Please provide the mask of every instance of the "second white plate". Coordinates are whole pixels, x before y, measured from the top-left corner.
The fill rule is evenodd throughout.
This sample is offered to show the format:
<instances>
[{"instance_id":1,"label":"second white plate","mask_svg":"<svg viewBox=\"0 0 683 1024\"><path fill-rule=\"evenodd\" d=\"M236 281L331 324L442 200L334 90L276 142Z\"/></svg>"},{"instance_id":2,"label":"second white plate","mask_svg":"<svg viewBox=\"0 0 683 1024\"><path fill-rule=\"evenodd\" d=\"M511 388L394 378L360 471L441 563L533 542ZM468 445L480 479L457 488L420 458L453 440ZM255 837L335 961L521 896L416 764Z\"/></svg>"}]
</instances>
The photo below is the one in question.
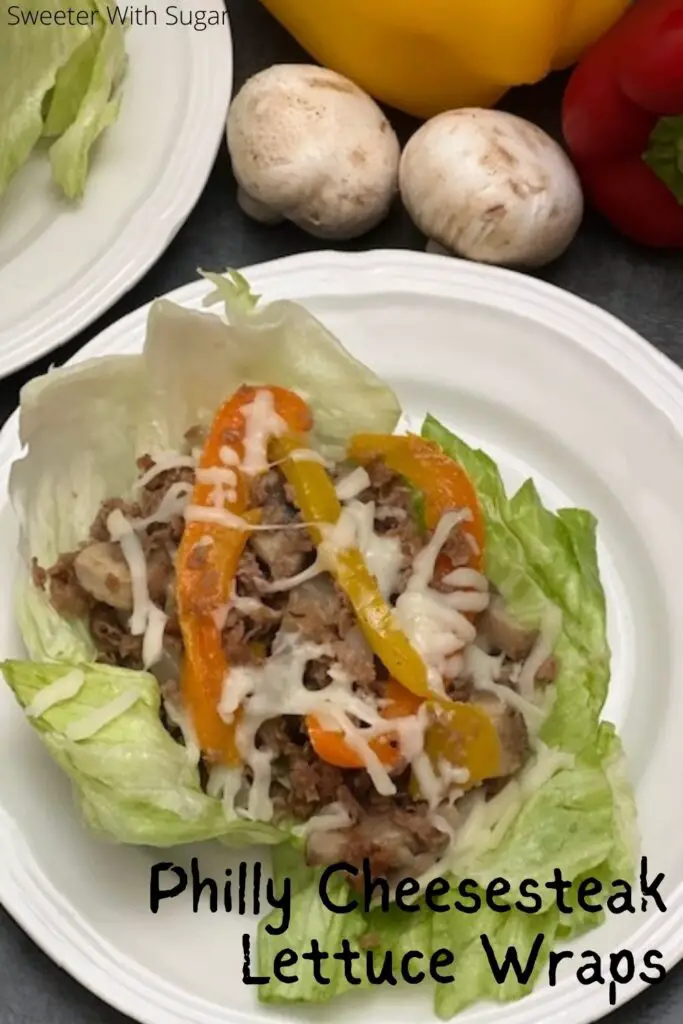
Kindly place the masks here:
<instances>
[{"instance_id":1,"label":"second white plate","mask_svg":"<svg viewBox=\"0 0 683 1024\"><path fill-rule=\"evenodd\" d=\"M36 151L0 200L0 378L12 373L67 341L104 312L145 273L167 247L201 195L222 138L233 82L232 39L223 0L197 0L169 7L161 0L150 0L148 24L131 28L126 37L129 67L120 116L115 125L104 134L94 152L84 201L73 208L57 194L50 180L50 166L45 153ZM201 30L174 22L182 9L184 21L199 11L219 13L222 22Z\"/></svg>"}]
</instances>

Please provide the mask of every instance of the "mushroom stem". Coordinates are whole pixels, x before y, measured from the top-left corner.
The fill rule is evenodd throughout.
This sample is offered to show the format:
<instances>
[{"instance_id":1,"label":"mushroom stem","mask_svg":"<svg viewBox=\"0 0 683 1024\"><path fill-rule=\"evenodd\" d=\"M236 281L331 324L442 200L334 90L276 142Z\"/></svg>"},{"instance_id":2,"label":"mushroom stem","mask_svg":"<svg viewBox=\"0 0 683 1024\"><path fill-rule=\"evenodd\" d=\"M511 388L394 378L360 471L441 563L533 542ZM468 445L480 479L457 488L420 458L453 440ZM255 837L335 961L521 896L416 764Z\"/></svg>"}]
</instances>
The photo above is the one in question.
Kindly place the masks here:
<instances>
[{"instance_id":1,"label":"mushroom stem","mask_svg":"<svg viewBox=\"0 0 683 1024\"><path fill-rule=\"evenodd\" d=\"M252 219L260 223L267 225L276 225L282 223L285 219L279 212L275 211L269 206L256 199L240 186L238 186L237 195L238 204L244 213Z\"/></svg>"}]
</instances>

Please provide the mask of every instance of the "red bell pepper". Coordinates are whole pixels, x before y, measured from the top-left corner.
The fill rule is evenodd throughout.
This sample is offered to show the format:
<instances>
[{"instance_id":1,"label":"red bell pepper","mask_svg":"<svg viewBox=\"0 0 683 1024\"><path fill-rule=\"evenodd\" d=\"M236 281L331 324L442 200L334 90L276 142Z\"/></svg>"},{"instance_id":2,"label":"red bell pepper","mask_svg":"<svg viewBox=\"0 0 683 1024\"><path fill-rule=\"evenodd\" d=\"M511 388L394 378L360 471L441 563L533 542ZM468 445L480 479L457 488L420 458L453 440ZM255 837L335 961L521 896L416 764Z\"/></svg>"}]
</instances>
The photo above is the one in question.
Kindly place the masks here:
<instances>
[{"instance_id":1,"label":"red bell pepper","mask_svg":"<svg viewBox=\"0 0 683 1024\"><path fill-rule=\"evenodd\" d=\"M638 0L625 16L586 53L570 78L563 102L563 135L590 202L621 232L636 242L656 247L683 247L683 0Z\"/></svg>"}]
</instances>

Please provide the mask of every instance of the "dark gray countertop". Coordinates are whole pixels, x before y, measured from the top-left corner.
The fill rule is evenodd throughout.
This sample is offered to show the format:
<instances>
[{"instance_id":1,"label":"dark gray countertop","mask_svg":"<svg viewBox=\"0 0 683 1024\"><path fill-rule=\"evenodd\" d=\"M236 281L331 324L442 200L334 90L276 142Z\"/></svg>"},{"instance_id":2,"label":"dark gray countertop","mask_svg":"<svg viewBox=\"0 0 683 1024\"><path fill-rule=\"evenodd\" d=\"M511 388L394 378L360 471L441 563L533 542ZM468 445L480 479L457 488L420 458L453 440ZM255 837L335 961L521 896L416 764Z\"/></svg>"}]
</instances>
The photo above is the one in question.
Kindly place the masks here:
<instances>
[{"instance_id":1,"label":"dark gray countertop","mask_svg":"<svg viewBox=\"0 0 683 1024\"><path fill-rule=\"evenodd\" d=\"M292 227L263 228L247 221L237 208L227 153L223 147L198 205L165 254L138 285L95 324L57 352L0 383L0 420L4 421L16 406L20 387L29 378L66 359L112 321L161 294L194 279L197 266L214 269L247 265L321 246ZM679 255L653 253L626 243L596 217L589 215L569 252L541 276L613 312L683 366L683 258ZM0 1022L8 1024L125 1024L126 1019L91 995L44 956L4 912L0 910ZM233 23L236 63L236 89L251 74L272 63L307 59L255 0L227 0ZM679 967L662 983L606 1019L611 1024L679 1024L683 1018L683 967ZM520 90L508 97L506 106L557 135L559 102L563 81L557 78L533 89ZM423 248L422 240L400 209L394 211L388 222L349 248ZM391 117L404 140L415 127L410 118Z\"/></svg>"}]
</instances>

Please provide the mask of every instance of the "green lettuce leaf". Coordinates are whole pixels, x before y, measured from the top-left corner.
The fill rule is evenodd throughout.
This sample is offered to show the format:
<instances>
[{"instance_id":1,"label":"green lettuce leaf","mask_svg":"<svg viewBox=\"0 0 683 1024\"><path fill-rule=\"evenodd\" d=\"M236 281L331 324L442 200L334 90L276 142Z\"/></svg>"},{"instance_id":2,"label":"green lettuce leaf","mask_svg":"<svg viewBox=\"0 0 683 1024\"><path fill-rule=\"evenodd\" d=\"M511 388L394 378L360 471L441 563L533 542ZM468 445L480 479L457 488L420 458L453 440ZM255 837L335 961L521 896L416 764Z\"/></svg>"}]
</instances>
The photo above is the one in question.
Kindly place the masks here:
<instances>
[{"instance_id":1,"label":"green lettuce leaf","mask_svg":"<svg viewBox=\"0 0 683 1024\"><path fill-rule=\"evenodd\" d=\"M505 597L511 613L527 626L536 628L551 605L562 612L562 631L555 650L561 666L556 683L556 698L551 712L540 735L550 745L589 757L595 750L600 713L606 698L610 672L610 653L607 641L605 600L598 569L595 518L588 512L574 508L553 513L544 508L533 483L529 481L509 500L496 464L483 452L471 448L428 415L421 434L436 443L463 466L475 485L485 518L486 529L485 572Z\"/></svg>"},{"instance_id":2,"label":"green lettuce leaf","mask_svg":"<svg viewBox=\"0 0 683 1024\"><path fill-rule=\"evenodd\" d=\"M258 957L259 973L271 977L270 983L259 987L259 1000L264 1003L319 1003L328 1002L348 989L343 962L334 959L334 954L340 951L344 939L348 940L353 950L358 951L357 944L365 929L364 915L354 911L348 914L333 913L325 907L319 897L319 873L313 873L307 884L302 885L303 877L300 872L296 874L291 907L291 925L283 935L271 935L266 929L271 922L278 927L282 914L276 909L258 923ZM299 977L295 984L282 982L273 977L273 961L281 950L289 948L300 954L310 949L312 938L317 939L321 950L329 956L322 966L322 975L330 980L328 985L316 982L311 961L300 959L290 970ZM339 878L328 885L328 893L335 902L344 903L348 897L348 886ZM274 852L274 860L284 848L279 847Z\"/></svg>"},{"instance_id":3,"label":"green lettuce leaf","mask_svg":"<svg viewBox=\"0 0 683 1024\"><path fill-rule=\"evenodd\" d=\"M481 911L453 924L451 914L435 915L433 941L433 948L449 948L456 956L456 980L448 985L438 985L435 994L435 1011L440 1019L448 1020L479 1000L506 1002L516 1001L529 993L540 978L554 944L558 928L559 912L554 908L537 915L525 915L513 911L508 914L501 914L484 907ZM511 969L502 983L497 981L484 948L482 937L490 943L491 954L501 966L508 950L514 950L522 970L531 965L532 950L539 934L545 937L526 984L520 981Z\"/></svg>"},{"instance_id":4,"label":"green lettuce leaf","mask_svg":"<svg viewBox=\"0 0 683 1024\"><path fill-rule=\"evenodd\" d=\"M75 117L63 133L52 146L49 153L54 179L69 199L76 199L81 197L85 189L91 149L104 130L116 121L120 110L121 92L118 88L124 76L127 62L125 47L124 26L115 23L105 25L92 66L90 79ZM81 88L78 81L75 87Z\"/></svg>"},{"instance_id":5,"label":"green lettuce leaf","mask_svg":"<svg viewBox=\"0 0 683 1024\"><path fill-rule=\"evenodd\" d=\"M205 298L205 306L223 302L226 316L232 327L242 378L249 383L264 383L261 375L266 362L271 378L286 387L293 387L310 403L314 418L314 432L320 446L332 456L342 455L352 434L360 432L393 433L402 411L392 390L345 350L339 341L311 314L300 304L283 300L261 306L241 275L227 272L227 276L204 274L217 288Z\"/></svg>"},{"instance_id":6,"label":"green lettuce leaf","mask_svg":"<svg viewBox=\"0 0 683 1024\"><path fill-rule=\"evenodd\" d=\"M163 847L223 837L239 842L257 843L280 841L286 836L271 826L227 817L220 800L207 796L201 789L198 768L190 759L186 748L173 740L160 721L160 689L152 674L107 666L76 663L43 663L9 660L0 666L4 675L22 707L30 706L38 693L75 670L83 672L84 684L75 696L52 705L42 716L28 718L47 748L74 783L80 809L89 827L102 837L131 844ZM92 713L131 691L138 694L138 701L86 740L69 738L68 729Z\"/></svg>"},{"instance_id":7,"label":"green lettuce leaf","mask_svg":"<svg viewBox=\"0 0 683 1024\"><path fill-rule=\"evenodd\" d=\"M98 20L91 32L57 74L54 87L48 99L42 133L44 137L54 138L63 134L75 119L87 92L104 32L104 22Z\"/></svg>"},{"instance_id":8,"label":"green lettuce leaf","mask_svg":"<svg viewBox=\"0 0 683 1024\"><path fill-rule=\"evenodd\" d=\"M85 26L64 26L21 23L17 25L4 24L0 37L0 197L16 172L26 161L43 132L42 106L54 85L60 70L66 66L74 53L89 38L90 30ZM61 0L46 0L40 10L54 12L62 8Z\"/></svg>"},{"instance_id":9,"label":"green lettuce leaf","mask_svg":"<svg viewBox=\"0 0 683 1024\"><path fill-rule=\"evenodd\" d=\"M0 197L16 172L28 158L41 136L56 139L49 152L55 182L69 198L77 198L83 194L88 170L89 154L97 137L119 117L120 89L127 63L124 45L125 25L111 24L106 6L96 0L80 8L89 15L88 25L42 24L39 14L62 12L62 5L56 0L50 0L39 9L22 8L22 15L29 23L11 24L0 36Z\"/></svg>"}]
</instances>

